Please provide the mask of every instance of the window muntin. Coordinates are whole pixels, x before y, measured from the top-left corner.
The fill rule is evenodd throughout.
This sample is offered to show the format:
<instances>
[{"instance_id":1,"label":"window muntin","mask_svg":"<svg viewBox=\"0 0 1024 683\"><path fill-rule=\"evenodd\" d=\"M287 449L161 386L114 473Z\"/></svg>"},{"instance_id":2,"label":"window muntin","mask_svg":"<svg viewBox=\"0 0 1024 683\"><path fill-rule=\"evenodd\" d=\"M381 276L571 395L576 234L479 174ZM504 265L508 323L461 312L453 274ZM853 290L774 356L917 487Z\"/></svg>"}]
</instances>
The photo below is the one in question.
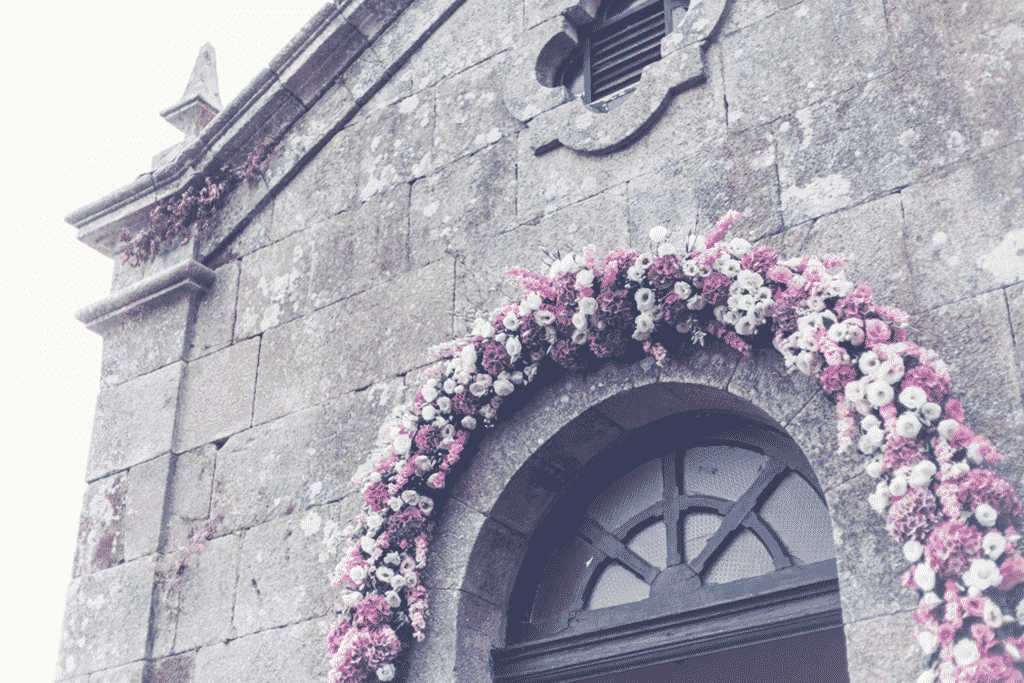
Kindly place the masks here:
<instances>
[{"instance_id":1,"label":"window muntin","mask_svg":"<svg viewBox=\"0 0 1024 683\"><path fill-rule=\"evenodd\" d=\"M788 436L759 425L739 425L735 416L716 415L686 420L682 426L660 426L652 434L626 446L612 459L594 459L600 464L560 501L533 539L510 602L507 647L495 652L495 681L583 681L598 674L660 664L685 651L688 657L837 627L841 622L830 520L813 472ZM755 633L729 635L736 614L743 614L748 630L751 618L766 625ZM616 638L630 639L640 651L627 662L615 660ZM577 676L564 668L543 673L550 662L565 660L580 670ZM529 568L542 557L548 559L544 573ZM709 629L717 634L698 643L697 634ZM670 621L677 626L651 634Z\"/></svg>"}]
</instances>

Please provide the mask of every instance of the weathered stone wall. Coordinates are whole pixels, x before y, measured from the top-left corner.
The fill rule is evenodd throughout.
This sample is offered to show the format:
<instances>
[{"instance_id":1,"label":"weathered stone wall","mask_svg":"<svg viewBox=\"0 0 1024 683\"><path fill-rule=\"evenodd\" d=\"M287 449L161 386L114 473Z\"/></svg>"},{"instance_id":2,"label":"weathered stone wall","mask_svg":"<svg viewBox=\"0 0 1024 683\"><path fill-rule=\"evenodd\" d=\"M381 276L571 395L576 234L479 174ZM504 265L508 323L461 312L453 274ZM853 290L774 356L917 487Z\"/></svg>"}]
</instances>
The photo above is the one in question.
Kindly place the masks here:
<instances>
[{"instance_id":1,"label":"weathered stone wall","mask_svg":"<svg viewBox=\"0 0 1024 683\"><path fill-rule=\"evenodd\" d=\"M217 277L205 295L173 301L152 300L104 329L103 373L57 679L84 683L209 683L324 680L327 664L323 642L339 603L329 582L343 525L360 506L348 479L375 439L379 422L415 387L417 371L432 362L429 347L466 331L466 319L502 300L503 269L511 265L541 267L541 249L645 247L648 228L665 223L679 233L706 229L730 209L742 212L732 233L770 244L786 254L841 251L855 257L847 272L912 314L913 336L947 358L970 424L1014 457L1001 470L1014 483L1024 474L1022 368L1016 341L1024 331L1024 99L1024 1L863 0L731 0L705 52L707 80L678 94L647 133L616 153L586 157L564 147L536 156L533 130L511 116L502 101L503 80L521 36L555 19L563 6L554 0L466 0L460 6L433 0L364 3L344 12L363 48L319 101L287 93L280 108L306 113L279 130L259 188L240 188L224 210L216 237L195 252ZM827 489L837 532L852 681L906 681L920 664L910 632L914 596L898 587L899 553L864 500L873 487L851 462L845 470L810 452ZM432 609L451 618L414 656L418 681L480 681L491 638L501 640L492 596L449 580L466 572L468 545L461 566L426 580L439 588ZM824 400L790 404L783 375L733 360L702 375L708 382L756 403L826 452L834 423ZM447 514L443 545L473 544L490 511L463 497ZM113 289L129 287L167 265L161 262L139 271L118 267ZM651 382L633 378L622 389Z\"/></svg>"}]
</instances>

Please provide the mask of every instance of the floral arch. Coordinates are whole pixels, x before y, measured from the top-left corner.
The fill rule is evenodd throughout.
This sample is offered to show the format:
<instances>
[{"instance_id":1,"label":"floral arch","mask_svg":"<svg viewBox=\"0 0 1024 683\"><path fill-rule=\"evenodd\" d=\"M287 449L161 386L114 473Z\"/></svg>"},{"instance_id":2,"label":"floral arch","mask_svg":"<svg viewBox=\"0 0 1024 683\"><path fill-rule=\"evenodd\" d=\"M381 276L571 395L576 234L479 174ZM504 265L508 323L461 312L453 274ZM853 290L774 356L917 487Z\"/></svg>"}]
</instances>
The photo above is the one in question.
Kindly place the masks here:
<instances>
[{"instance_id":1,"label":"floral arch","mask_svg":"<svg viewBox=\"0 0 1024 683\"><path fill-rule=\"evenodd\" d=\"M594 253L559 258L547 276L513 269L524 295L478 323L470 338L454 341L442 350L443 361L386 430L387 437L357 475L366 506L335 576L345 606L329 638L332 683L401 678L401 653L411 641L426 639L427 591L420 578L430 556L434 608L449 620L431 636L451 639L449 651L470 647L452 618L489 644L497 626L484 594L501 603L502 569L474 567L472 552L483 554L500 526L487 516L501 515L499 494L524 463L543 463L530 455L572 420L602 401L635 400L623 419L652 420L672 413L706 387L704 400L715 400L726 387L785 427L807 455L825 490L851 497L870 477L872 486L860 492L895 541L867 561L892 558L880 571L919 593L914 614L923 665L918 681L1024 681L1024 558L1016 549L1022 506L1011 485L983 465L1003 459L989 441L965 426L962 407L950 394L950 377L940 357L906 339L906 313L875 302L870 288L845 280L839 256L781 259L773 250L738 239L723 242L731 217L684 252L669 242L664 227L650 231L657 255L617 248L600 259ZM477 445L484 427L497 429L458 484L441 522L445 528L438 549L429 549L436 504L446 498ZM512 421L502 422L542 373L558 373L557 365L571 372L546 388ZM841 589L864 578L842 566L858 560L837 542ZM837 415L832 439L820 433L822 410ZM578 374L598 361L643 358L627 366L607 364L592 374ZM699 362L673 359L695 346ZM892 568L900 558L911 566L899 578ZM462 592L484 579L492 586ZM705 346L708 336L726 343Z\"/></svg>"}]
</instances>

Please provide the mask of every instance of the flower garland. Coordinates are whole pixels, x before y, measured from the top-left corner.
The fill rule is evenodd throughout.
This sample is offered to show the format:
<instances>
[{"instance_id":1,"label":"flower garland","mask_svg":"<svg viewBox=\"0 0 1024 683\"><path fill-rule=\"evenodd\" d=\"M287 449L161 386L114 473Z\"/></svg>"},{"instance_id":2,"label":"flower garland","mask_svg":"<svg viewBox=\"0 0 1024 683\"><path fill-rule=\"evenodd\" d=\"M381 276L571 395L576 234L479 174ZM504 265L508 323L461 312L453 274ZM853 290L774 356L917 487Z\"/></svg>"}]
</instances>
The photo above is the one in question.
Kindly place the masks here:
<instances>
[{"instance_id":1,"label":"flower garland","mask_svg":"<svg viewBox=\"0 0 1024 683\"><path fill-rule=\"evenodd\" d=\"M390 681L396 676L395 660L407 642L424 640L428 597L418 575L426 564L434 503L474 430L494 426L504 398L533 381L546 357L575 372L594 362L641 351L662 364L672 349L716 337L744 354L771 345L782 354L787 368L817 377L836 405L840 455L854 449L864 455L867 474L879 481L869 500L910 563L902 582L919 592L918 639L927 661L918 683L1024 682L1024 557L1018 549L1021 503L1009 482L980 465L1003 459L990 441L965 426L962 405L950 396L950 374L937 354L906 339L907 313L875 302L870 287L851 284L837 268L846 261L838 255L781 260L774 250L739 239L722 242L733 217L728 218L681 256L661 226L650 231L657 255L619 248L599 259L593 251L557 259L547 276L521 269L510 270L522 291L522 301L505 303L486 321L479 320L470 337L447 344L441 356L446 359L386 428L386 439L353 480L362 489L365 507L334 577L345 605L328 639L331 683Z\"/></svg>"}]
</instances>

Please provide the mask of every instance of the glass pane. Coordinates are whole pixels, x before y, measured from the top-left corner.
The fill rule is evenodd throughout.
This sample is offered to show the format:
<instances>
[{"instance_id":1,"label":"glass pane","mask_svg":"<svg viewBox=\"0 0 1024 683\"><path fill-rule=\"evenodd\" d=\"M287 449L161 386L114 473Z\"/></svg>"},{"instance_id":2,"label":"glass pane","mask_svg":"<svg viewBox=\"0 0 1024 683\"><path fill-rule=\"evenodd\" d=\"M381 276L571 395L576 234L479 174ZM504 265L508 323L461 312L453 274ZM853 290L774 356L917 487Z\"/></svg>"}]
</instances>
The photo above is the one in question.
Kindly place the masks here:
<instances>
[{"instance_id":1,"label":"glass pane","mask_svg":"<svg viewBox=\"0 0 1024 683\"><path fill-rule=\"evenodd\" d=\"M721 554L708 574L706 580L710 584L721 584L768 573L774 570L774 564L766 547L751 531L744 529L735 538L725 551Z\"/></svg>"},{"instance_id":2,"label":"glass pane","mask_svg":"<svg viewBox=\"0 0 1024 683\"><path fill-rule=\"evenodd\" d=\"M587 509L587 513L609 530L613 530L637 513L662 499L663 495L663 486L660 460L653 460L636 468L616 482L597 497Z\"/></svg>"},{"instance_id":3,"label":"glass pane","mask_svg":"<svg viewBox=\"0 0 1024 683\"><path fill-rule=\"evenodd\" d=\"M834 558L835 550L832 529L826 506L808 482L794 472L786 478L761 508L760 516L776 533L783 545L793 557L804 563L810 563Z\"/></svg>"},{"instance_id":4,"label":"glass pane","mask_svg":"<svg viewBox=\"0 0 1024 683\"><path fill-rule=\"evenodd\" d=\"M572 605L578 588L593 559L594 553L592 546L575 537L570 544L556 551L552 556L547 565L544 578L539 586L531 620L538 621L550 618L567 612Z\"/></svg>"},{"instance_id":5,"label":"glass pane","mask_svg":"<svg viewBox=\"0 0 1024 683\"><path fill-rule=\"evenodd\" d=\"M735 501L754 483L758 474L768 461L767 457L749 450L728 446L709 446L693 448L687 451L684 460L684 472L685 494L690 495L708 495Z\"/></svg>"},{"instance_id":6,"label":"glass pane","mask_svg":"<svg viewBox=\"0 0 1024 683\"><path fill-rule=\"evenodd\" d=\"M719 515L712 513L697 512L686 515L684 522L684 545L686 562L690 562L698 556L705 546L708 540L719 528L724 518Z\"/></svg>"},{"instance_id":7,"label":"glass pane","mask_svg":"<svg viewBox=\"0 0 1024 683\"><path fill-rule=\"evenodd\" d=\"M654 566L663 569L667 567L667 533L664 523L659 522L651 525L638 534L626 546Z\"/></svg>"},{"instance_id":8,"label":"glass pane","mask_svg":"<svg viewBox=\"0 0 1024 683\"><path fill-rule=\"evenodd\" d=\"M612 563L605 568L599 578L592 592L588 606L590 610L641 601L649 597L650 587L631 572L620 565Z\"/></svg>"}]
</instances>

